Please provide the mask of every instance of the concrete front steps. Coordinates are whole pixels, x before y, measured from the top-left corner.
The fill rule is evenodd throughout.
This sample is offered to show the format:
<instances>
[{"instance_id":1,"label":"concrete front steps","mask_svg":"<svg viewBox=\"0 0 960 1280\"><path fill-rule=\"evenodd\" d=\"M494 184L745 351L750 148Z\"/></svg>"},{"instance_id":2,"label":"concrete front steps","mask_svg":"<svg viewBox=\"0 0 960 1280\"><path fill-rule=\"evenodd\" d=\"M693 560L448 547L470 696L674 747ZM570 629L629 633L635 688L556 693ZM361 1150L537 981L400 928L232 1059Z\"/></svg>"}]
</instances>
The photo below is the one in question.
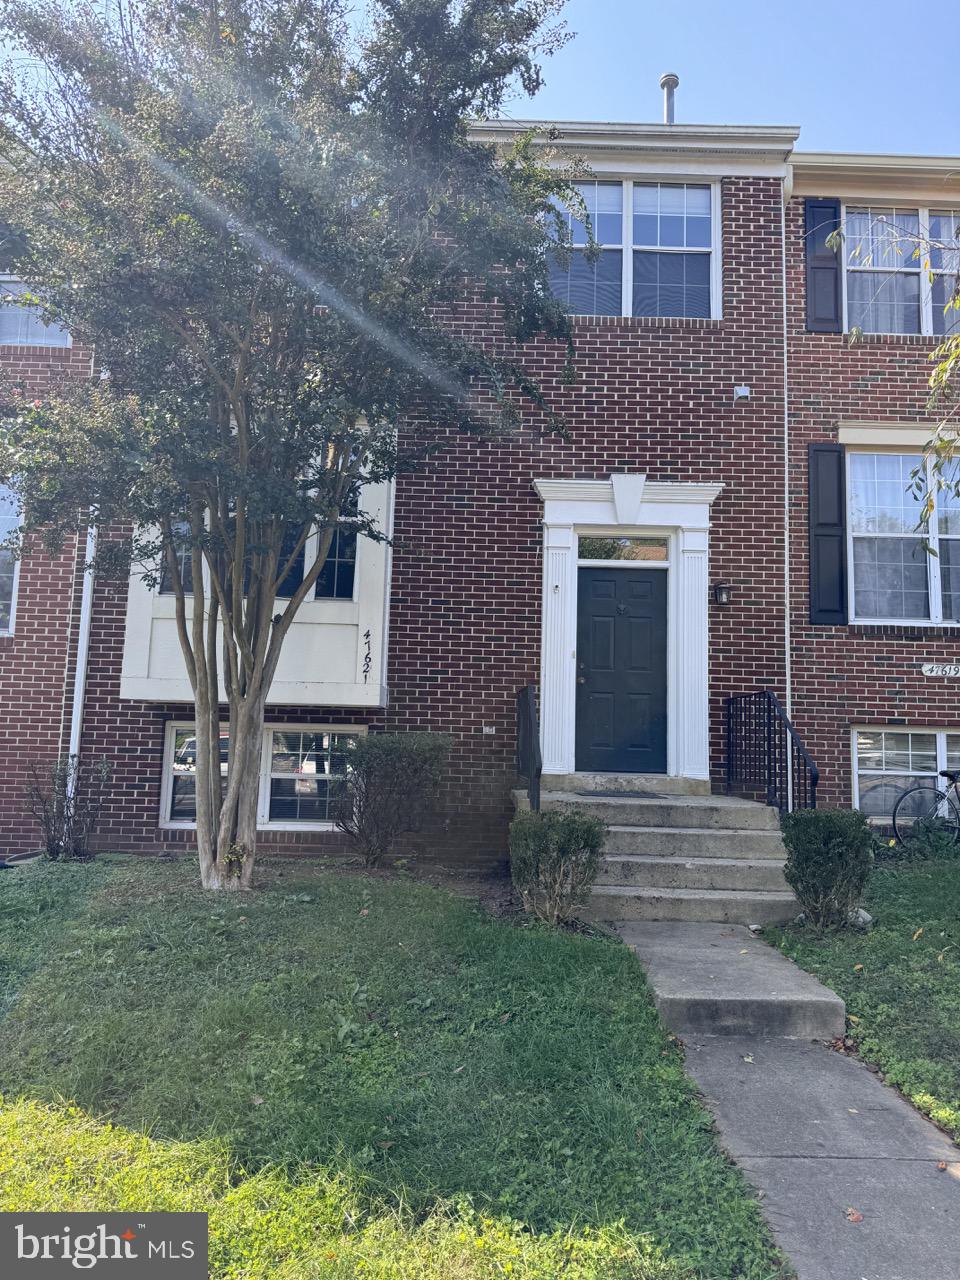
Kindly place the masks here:
<instances>
[{"instance_id":1,"label":"concrete front steps","mask_svg":"<svg viewBox=\"0 0 960 1280\"><path fill-rule=\"evenodd\" d=\"M589 917L607 921L679 921L733 924L765 924L786 921L798 913L797 903L783 876L785 857L776 810L762 804L706 793L706 783L658 776L577 774L542 779L541 808L548 811L576 807L600 817L609 826L602 866L587 909Z\"/></svg>"}]
</instances>

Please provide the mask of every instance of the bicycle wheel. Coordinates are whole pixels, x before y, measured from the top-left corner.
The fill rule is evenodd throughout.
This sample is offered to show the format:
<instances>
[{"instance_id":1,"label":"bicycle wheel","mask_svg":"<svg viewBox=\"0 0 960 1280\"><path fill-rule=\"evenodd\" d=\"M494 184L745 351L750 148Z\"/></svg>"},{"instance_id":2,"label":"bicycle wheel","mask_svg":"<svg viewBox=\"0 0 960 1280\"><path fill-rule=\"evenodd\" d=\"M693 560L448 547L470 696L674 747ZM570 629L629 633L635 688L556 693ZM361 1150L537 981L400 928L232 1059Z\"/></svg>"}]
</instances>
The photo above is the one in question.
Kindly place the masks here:
<instances>
[{"instance_id":1,"label":"bicycle wheel","mask_svg":"<svg viewBox=\"0 0 960 1280\"><path fill-rule=\"evenodd\" d=\"M903 793L895 803L892 817L894 832L899 843L903 844L908 837L920 835L924 832L940 832L955 841L960 840L960 809L955 794L946 792L931 784L920 784Z\"/></svg>"}]
</instances>

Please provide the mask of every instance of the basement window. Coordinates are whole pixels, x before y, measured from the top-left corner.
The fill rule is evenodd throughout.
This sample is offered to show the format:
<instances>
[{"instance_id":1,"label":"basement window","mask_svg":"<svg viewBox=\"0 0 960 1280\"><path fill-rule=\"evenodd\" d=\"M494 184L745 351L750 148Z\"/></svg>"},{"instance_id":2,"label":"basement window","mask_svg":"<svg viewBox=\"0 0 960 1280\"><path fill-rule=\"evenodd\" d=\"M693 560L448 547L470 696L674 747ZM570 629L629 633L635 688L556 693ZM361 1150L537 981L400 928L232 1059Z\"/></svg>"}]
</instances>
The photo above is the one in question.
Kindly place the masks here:
<instances>
[{"instance_id":1,"label":"basement window","mask_svg":"<svg viewBox=\"0 0 960 1280\"><path fill-rule=\"evenodd\" d=\"M881 727L857 729L853 735L854 775L854 807L858 808L879 826L891 820L894 803L902 792L920 782L940 783L939 772L943 769L960 770L960 731L946 730Z\"/></svg>"},{"instance_id":2,"label":"basement window","mask_svg":"<svg viewBox=\"0 0 960 1280\"><path fill-rule=\"evenodd\" d=\"M347 775L350 742L367 731L364 726L270 725L265 728L262 744L257 828L284 830L334 830L334 803L343 788ZM192 723L167 725L162 776L160 827L165 828L196 828L196 773L197 739ZM221 732L221 774L226 785L229 749L229 730Z\"/></svg>"}]
</instances>

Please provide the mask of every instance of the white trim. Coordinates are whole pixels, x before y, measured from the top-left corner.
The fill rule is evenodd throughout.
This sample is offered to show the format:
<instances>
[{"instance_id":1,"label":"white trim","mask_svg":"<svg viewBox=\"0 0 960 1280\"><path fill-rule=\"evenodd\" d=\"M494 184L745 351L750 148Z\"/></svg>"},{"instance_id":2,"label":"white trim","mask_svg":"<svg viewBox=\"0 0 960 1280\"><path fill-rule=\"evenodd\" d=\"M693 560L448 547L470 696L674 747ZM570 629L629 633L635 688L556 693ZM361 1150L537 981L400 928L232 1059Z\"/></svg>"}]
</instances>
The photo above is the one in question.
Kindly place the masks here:
<instances>
[{"instance_id":1,"label":"white trim","mask_svg":"<svg viewBox=\"0 0 960 1280\"><path fill-rule=\"evenodd\" d=\"M647 482L642 474L601 480L534 480L534 487L544 504L544 546L541 671L541 742L544 774L575 773L575 742L578 534L615 531L622 536L667 536L668 562L649 562L635 567L667 567L667 776L709 779L708 688L708 548L711 504L723 485Z\"/></svg>"},{"instance_id":2,"label":"white trim","mask_svg":"<svg viewBox=\"0 0 960 1280\"><path fill-rule=\"evenodd\" d=\"M878 450L893 447L904 447L910 450L923 449L932 439L937 430L937 424L921 425L914 423L892 423L858 421L839 423L837 432L839 444Z\"/></svg>"},{"instance_id":3,"label":"white trim","mask_svg":"<svg viewBox=\"0 0 960 1280\"><path fill-rule=\"evenodd\" d=\"M368 726L355 724L333 725L327 723L266 723L261 741L260 768L257 810L257 830L269 831L300 832L323 832L336 830L336 824L329 820L320 822L270 821L269 816L271 765L271 736L275 732L323 733L362 736L368 732ZM169 819L173 779L173 751L177 732L195 730L195 722L188 720L172 720L165 725L160 801L159 828L163 830L196 830L196 821L177 821ZM220 731L229 733L229 726L225 721Z\"/></svg>"},{"instance_id":4,"label":"white trim","mask_svg":"<svg viewBox=\"0 0 960 1280\"><path fill-rule=\"evenodd\" d=\"M72 797L76 788L78 775L77 766L79 762L92 621L93 592L95 575L93 564L96 556L98 536L96 526L90 522L87 530L84 571L80 610L68 752L69 766L67 780L67 794Z\"/></svg>"}]
</instances>

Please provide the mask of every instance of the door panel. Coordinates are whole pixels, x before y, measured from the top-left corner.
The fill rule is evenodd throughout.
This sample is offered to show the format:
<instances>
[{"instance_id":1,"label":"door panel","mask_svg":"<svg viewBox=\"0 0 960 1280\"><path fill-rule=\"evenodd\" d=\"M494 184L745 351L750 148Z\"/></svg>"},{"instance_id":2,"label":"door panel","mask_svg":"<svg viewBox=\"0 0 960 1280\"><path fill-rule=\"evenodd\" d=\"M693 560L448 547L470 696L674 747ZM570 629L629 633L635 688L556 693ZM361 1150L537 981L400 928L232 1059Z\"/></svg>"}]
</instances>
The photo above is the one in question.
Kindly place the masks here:
<instances>
[{"instance_id":1,"label":"door panel","mask_svg":"<svg viewBox=\"0 0 960 1280\"><path fill-rule=\"evenodd\" d=\"M666 623L667 573L662 570L583 568L578 571L578 626L576 728L576 767L578 771L665 773L667 765L666 738Z\"/></svg>"}]
</instances>

